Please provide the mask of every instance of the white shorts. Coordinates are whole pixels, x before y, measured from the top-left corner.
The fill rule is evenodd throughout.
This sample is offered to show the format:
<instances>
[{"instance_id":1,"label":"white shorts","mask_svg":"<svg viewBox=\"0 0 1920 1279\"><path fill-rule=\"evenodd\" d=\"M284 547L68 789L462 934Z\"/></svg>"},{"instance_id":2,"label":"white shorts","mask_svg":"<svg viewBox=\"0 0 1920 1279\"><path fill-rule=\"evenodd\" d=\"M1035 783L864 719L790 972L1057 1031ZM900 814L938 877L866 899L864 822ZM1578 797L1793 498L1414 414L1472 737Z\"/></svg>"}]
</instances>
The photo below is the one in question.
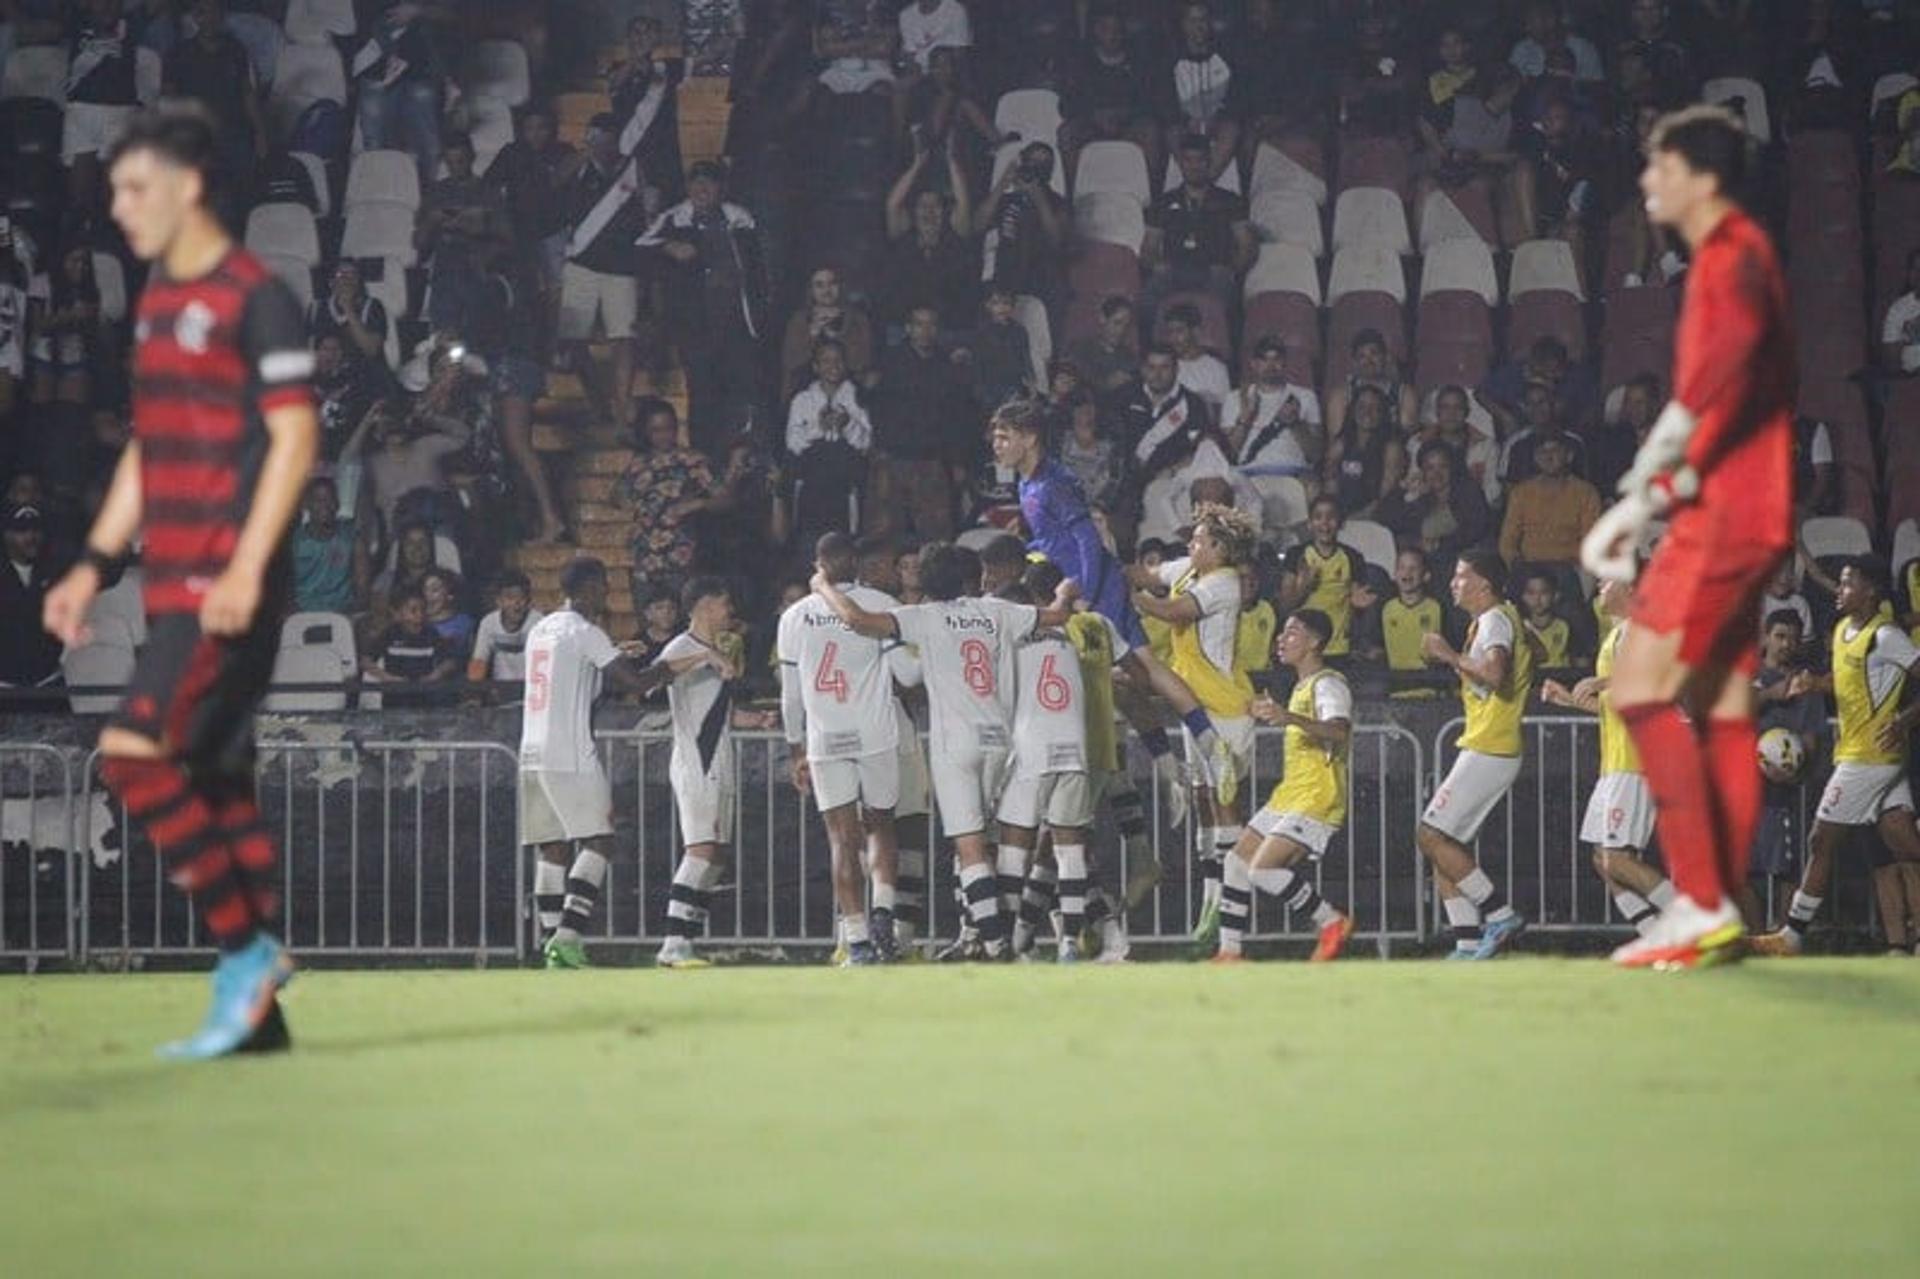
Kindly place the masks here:
<instances>
[{"instance_id":1,"label":"white shorts","mask_svg":"<svg viewBox=\"0 0 1920 1279\"><path fill-rule=\"evenodd\" d=\"M1586 809L1580 833L1581 840L1603 849L1647 850L1652 840L1655 816L1653 802L1644 777L1639 773L1617 772L1602 775L1597 782Z\"/></svg>"},{"instance_id":2,"label":"white shorts","mask_svg":"<svg viewBox=\"0 0 1920 1279\"><path fill-rule=\"evenodd\" d=\"M670 762L669 777L675 799L683 846L731 843L734 808L734 769L731 749L724 746L716 752L711 770L702 774L691 760L685 760L676 750Z\"/></svg>"},{"instance_id":3,"label":"white shorts","mask_svg":"<svg viewBox=\"0 0 1920 1279\"><path fill-rule=\"evenodd\" d=\"M1817 822L1840 826L1872 826L1884 812L1901 808L1913 809L1913 801L1905 765L1838 762L1834 767L1815 813Z\"/></svg>"},{"instance_id":4,"label":"white shorts","mask_svg":"<svg viewBox=\"0 0 1920 1279\"><path fill-rule=\"evenodd\" d=\"M556 337L564 341L586 341L594 336L596 319L608 340L623 340L633 337L638 312L638 288L634 277L598 272L568 261L561 271L561 298Z\"/></svg>"},{"instance_id":5,"label":"white shorts","mask_svg":"<svg viewBox=\"0 0 1920 1279\"><path fill-rule=\"evenodd\" d=\"M64 110L61 148L63 164L71 166L79 155L91 153L104 155L121 137L137 108L132 106L121 106L69 101Z\"/></svg>"},{"instance_id":6,"label":"white shorts","mask_svg":"<svg viewBox=\"0 0 1920 1279\"><path fill-rule=\"evenodd\" d=\"M810 762L813 794L818 808L823 813L857 801L868 809L894 810L898 803L901 783L898 751L888 750L859 756Z\"/></svg>"},{"instance_id":7,"label":"white shorts","mask_svg":"<svg viewBox=\"0 0 1920 1279\"><path fill-rule=\"evenodd\" d=\"M903 708L896 707L896 717L899 733L899 743L896 750L898 766L898 798L895 808L896 818L926 816L932 809L928 768L918 729Z\"/></svg>"},{"instance_id":8,"label":"white shorts","mask_svg":"<svg viewBox=\"0 0 1920 1279\"><path fill-rule=\"evenodd\" d=\"M612 834L612 795L606 774L597 768L575 772L560 772L524 769L520 772L521 844L529 845L568 842L606 836Z\"/></svg>"},{"instance_id":9,"label":"white shorts","mask_svg":"<svg viewBox=\"0 0 1920 1279\"><path fill-rule=\"evenodd\" d=\"M1009 753L1003 749L985 748L957 749L944 747L938 739L933 742L931 765L933 788L943 834L950 838L986 831L990 819L996 812L1009 761Z\"/></svg>"},{"instance_id":10,"label":"white shorts","mask_svg":"<svg viewBox=\"0 0 1920 1279\"><path fill-rule=\"evenodd\" d=\"M1253 815L1248 824L1249 828L1263 838L1278 837L1298 844L1306 849L1311 859L1317 861L1322 857L1339 827L1298 813L1283 812L1264 806Z\"/></svg>"},{"instance_id":11,"label":"white shorts","mask_svg":"<svg viewBox=\"0 0 1920 1279\"><path fill-rule=\"evenodd\" d=\"M819 82L833 93L848 94L865 92L879 85L893 83L895 78L890 65L884 60L860 58L841 58L833 61L818 75Z\"/></svg>"},{"instance_id":12,"label":"white shorts","mask_svg":"<svg viewBox=\"0 0 1920 1279\"><path fill-rule=\"evenodd\" d=\"M1093 790L1086 772L1065 772L1014 777L1007 782L1000 798L998 817L1002 823L1029 830L1037 829L1043 821L1050 828L1084 830L1093 824Z\"/></svg>"},{"instance_id":13,"label":"white shorts","mask_svg":"<svg viewBox=\"0 0 1920 1279\"><path fill-rule=\"evenodd\" d=\"M1422 822L1463 843L1474 840L1487 817L1510 790L1522 767L1522 758L1489 755L1463 749L1446 777L1434 793L1422 816Z\"/></svg>"},{"instance_id":14,"label":"white shorts","mask_svg":"<svg viewBox=\"0 0 1920 1279\"><path fill-rule=\"evenodd\" d=\"M1250 716L1230 717L1212 716L1212 720L1216 733L1227 745L1233 757L1237 774L1244 783L1250 776L1255 752L1257 724ZM1197 761L1202 757L1190 730L1185 732L1188 757Z\"/></svg>"}]
</instances>

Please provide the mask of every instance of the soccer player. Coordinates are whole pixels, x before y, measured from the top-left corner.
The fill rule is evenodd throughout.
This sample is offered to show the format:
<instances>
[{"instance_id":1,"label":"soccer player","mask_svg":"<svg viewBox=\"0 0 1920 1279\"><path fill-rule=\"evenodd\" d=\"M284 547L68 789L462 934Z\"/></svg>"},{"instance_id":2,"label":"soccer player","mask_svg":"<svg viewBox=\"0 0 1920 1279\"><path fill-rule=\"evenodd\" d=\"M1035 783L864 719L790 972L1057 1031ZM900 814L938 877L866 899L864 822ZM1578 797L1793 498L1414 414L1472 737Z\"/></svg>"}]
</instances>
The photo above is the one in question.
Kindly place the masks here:
<instances>
[{"instance_id":1,"label":"soccer player","mask_svg":"<svg viewBox=\"0 0 1920 1279\"><path fill-rule=\"evenodd\" d=\"M777 644L781 681L782 722L792 757L795 788L813 795L827 829L839 923L837 941L854 967L898 958L894 915L897 872L894 814L900 789L898 735L891 656L900 643L855 635L823 599L811 594L784 611L779 622ZM851 537L832 531L816 543L816 568L869 611L882 612L900 606L892 596L855 584L858 553ZM872 882L872 927L866 914L867 876Z\"/></svg>"},{"instance_id":2,"label":"soccer player","mask_svg":"<svg viewBox=\"0 0 1920 1279\"><path fill-rule=\"evenodd\" d=\"M1692 967L1733 957L1745 929L1732 895L1743 882L1761 801L1751 687L1761 599L1775 568L1792 546L1795 367L1784 279L1770 240L1731 197L1744 175L1749 142L1737 117L1719 107L1693 106L1666 116L1654 127L1640 184L1651 221L1677 230L1693 251L1676 335L1673 392L1619 485L1622 496L1583 540L1582 562L1599 577L1632 578L1639 540L1657 516L1670 520L1637 591L1633 629L1618 654L1609 691L1644 760L1659 762L1646 776L1656 804L1659 840L1678 894L1651 934L1615 953L1622 966Z\"/></svg>"},{"instance_id":3,"label":"soccer player","mask_svg":"<svg viewBox=\"0 0 1920 1279\"><path fill-rule=\"evenodd\" d=\"M1430 569L1424 552L1416 547L1404 547L1397 552L1394 573L1395 595L1383 604L1381 612L1381 630L1388 668L1391 672L1406 673L1427 670L1423 645L1428 634L1442 633L1445 625L1445 609L1429 591ZM1424 687L1395 689L1391 696L1397 699L1426 699L1438 696L1438 690Z\"/></svg>"},{"instance_id":4,"label":"soccer player","mask_svg":"<svg viewBox=\"0 0 1920 1279\"><path fill-rule=\"evenodd\" d=\"M1324 652L1337 633L1332 619L1317 609L1301 609L1288 618L1275 644L1281 662L1294 669L1298 678L1284 709L1263 695L1251 705L1253 717L1285 728L1284 774L1225 861L1217 963L1244 962L1243 947L1255 889L1281 899L1289 909L1310 916L1319 932L1312 960L1326 963L1338 957L1353 931L1352 919L1323 899L1307 876L1293 869L1303 861L1318 862L1347 815L1348 753L1351 738L1352 694L1344 675L1326 665Z\"/></svg>"},{"instance_id":5,"label":"soccer player","mask_svg":"<svg viewBox=\"0 0 1920 1279\"><path fill-rule=\"evenodd\" d=\"M1674 897L1674 887L1662 873L1641 859L1653 836L1653 802L1632 740L1611 701L1609 686L1619 649L1629 629L1630 586L1617 580L1601 583L1600 595L1608 616L1617 622L1600 645L1594 676L1582 679L1570 689L1551 679L1542 684L1542 701L1599 716L1599 777L1582 820L1581 839L1593 846L1593 865L1624 918L1645 936Z\"/></svg>"},{"instance_id":6,"label":"soccer player","mask_svg":"<svg viewBox=\"0 0 1920 1279\"><path fill-rule=\"evenodd\" d=\"M1432 865L1456 944L1452 959L1495 959L1525 928L1525 919L1508 903L1467 849L1492 811L1510 790L1522 767L1522 718L1532 687L1536 651L1516 609L1503 598L1508 575L1503 560L1491 549L1471 549L1460 554L1451 585L1454 603L1471 616L1466 653L1457 652L1441 633L1428 633L1422 647L1429 661L1449 668L1459 675L1466 724L1459 738L1457 760L1431 798L1416 834L1420 850Z\"/></svg>"},{"instance_id":7,"label":"soccer player","mask_svg":"<svg viewBox=\"0 0 1920 1279\"><path fill-rule=\"evenodd\" d=\"M970 923L978 930L985 958L1007 955L1011 922L1001 911L995 876L995 859L988 851L985 834L1003 784L1011 745L1016 645L1042 625L1059 626L1067 620L1074 584L1064 580L1054 600L1045 610L990 597L968 597L971 558L951 544L935 543L921 552L920 581L928 602L877 612L867 610L817 571L810 586L856 633L875 639L898 639L918 648L931 711L932 778L943 831L954 844Z\"/></svg>"},{"instance_id":8,"label":"soccer player","mask_svg":"<svg viewBox=\"0 0 1920 1279\"><path fill-rule=\"evenodd\" d=\"M896 877L895 938L904 956L912 957L911 947L925 924L929 851L920 844L928 830L931 813L931 786L918 728L900 695L901 690L919 687L924 680L917 654L905 645L888 656L896 687L892 711L896 724L899 795L894 812L896 851ZM917 576L917 557L900 557L891 543L881 542L867 546L860 556L857 583L905 603L899 564L906 558Z\"/></svg>"},{"instance_id":9,"label":"soccer player","mask_svg":"<svg viewBox=\"0 0 1920 1279\"><path fill-rule=\"evenodd\" d=\"M673 676L667 690L673 737L668 776L674 794L684 851L668 893L667 934L655 962L666 969L704 967L692 951L692 938L706 918L710 893L720 877L725 849L731 843L736 778L731 734L737 720L744 727L768 723L756 717L735 716L732 685L744 669L739 635L733 629L733 604L727 583L714 576L698 576L687 581L681 597L688 628L670 642L655 660L656 666L693 662Z\"/></svg>"},{"instance_id":10,"label":"soccer player","mask_svg":"<svg viewBox=\"0 0 1920 1279\"><path fill-rule=\"evenodd\" d=\"M1170 589L1164 599L1141 588L1134 597L1137 609L1172 625L1172 671L1195 695L1226 749L1227 768L1219 775L1242 778L1250 774L1254 744L1254 724L1249 712L1254 690L1246 674L1235 666L1235 648L1242 597L1241 573L1252 559L1258 533L1250 518L1230 508L1207 505L1197 508L1187 556L1161 563L1152 585ZM1219 924L1220 877L1223 858L1240 842L1242 814L1233 791L1199 787L1203 881L1202 908L1194 938L1205 947L1215 941ZM1144 589L1150 581L1136 570L1133 577Z\"/></svg>"},{"instance_id":11,"label":"soccer player","mask_svg":"<svg viewBox=\"0 0 1920 1279\"><path fill-rule=\"evenodd\" d=\"M136 312L132 430L78 564L45 596L42 624L66 645L87 641L86 613L106 580L116 576L137 533L144 539L144 604L151 621L125 699L99 738L104 784L152 840L174 885L189 894L219 952L211 1006L196 1033L161 1049L170 1058L204 1059L290 1044L276 995L292 977L292 961L278 937L277 850L255 804L252 715L269 682L293 585L289 535L317 448L318 426L309 383L313 368L301 308L285 285L231 238L214 211L215 130L207 116L192 108L167 108L138 116L108 155L113 215L135 256L154 265Z\"/></svg>"},{"instance_id":12,"label":"soccer player","mask_svg":"<svg viewBox=\"0 0 1920 1279\"><path fill-rule=\"evenodd\" d=\"M1920 651L1884 607L1890 591L1886 570L1876 561L1862 556L1842 569L1836 603L1841 615L1832 636L1832 674L1823 678L1804 671L1789 684L1789 696L1824 690L1834 695L1839 721L1832 772L1816 810L1808 861L1782 929L1752 939L1756 955L1796 956L1829 888L1835 854L1851 828L1873 826L1895 861L1873 869L1876 892L1890 939L1920 903L1907 897L1903 864L1920 863L1920 838L1907 771L1907 736L1920 718L1920 701L1902 710L1901 703L1910 677L1920 673Z\"/></svg>"},{"instance_id":13,"label":"soccer player","mask_svg":"<svg viewBox=\"0 0 1920 1279\"><path fill-rule=\"evenodd\" d=\"M534 896L545 964L550 970L587 967L582 938L607 874L607 841L613 833L611 789L592 739L592 710L604 680L620 690L642 694L710 660L702 656L647 668L622 655L602 628L606 607L609 577L601 561L578 557L562 571L563 605L529 630L525 649L526 673L520 755L521 842L535 850Z\"/></svg>"}]
</instances>

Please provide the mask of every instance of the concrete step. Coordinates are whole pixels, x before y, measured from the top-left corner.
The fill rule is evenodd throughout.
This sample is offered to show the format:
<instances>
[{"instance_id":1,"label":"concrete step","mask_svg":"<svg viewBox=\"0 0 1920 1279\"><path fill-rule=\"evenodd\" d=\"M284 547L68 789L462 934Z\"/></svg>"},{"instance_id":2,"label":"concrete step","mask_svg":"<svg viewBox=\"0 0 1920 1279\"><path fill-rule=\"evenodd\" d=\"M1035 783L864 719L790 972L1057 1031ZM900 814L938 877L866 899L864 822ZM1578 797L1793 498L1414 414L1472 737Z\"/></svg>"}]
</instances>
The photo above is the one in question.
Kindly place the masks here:
<instances>
[{"instance_id":1,"label":"concrete step","mask_svg":"<svg viewBox=\"0 0 1920 1279\"><path fill-rule=\"evenodd\" d=\"M635 457L635 451L631 448L617 448L605 447L580 450L575 456L575 471L578 475L607 476L618 477Z\"/></svg>"},{"instance_id":2,"label":"concrete step","mask_svg":"<svg viewBox=\"0 0 1920 1279\"><path fill-rule=\"evenodd\" d=\"M571 484L571 502L578 510L582 504L605 504L613 501L618 480L618 476L581 474L574 477Z\"/></svg>"},{"instance_id":3,"label":"concrete step","mask_svg":"<svg viewBox=\"0 0 1920 1279\"><path fill-rule=\"evenodd\" d=\"M633 540L633 526L630 520L624 523L582 523L576 531L576 541L580 550L605 559L603 552L612 549L625 550Z\"/></svg>"},{"instance_id":4,"label":"concrete step","mask_svg":"<svg viewBox=\"0 0 1920 1279\"><path fill-rule=\"evenodd\" d=\"M548 546L522 546L508 552L507 558L514 566L527 572L534 579L541 571L555 575L585 549L579 546L560 544ZM623 576L633 563L633 553L624 538L619 545L593 548L585 551L606 565L610 572Z\"/></svg>"},{"instance_id":5,"label":"concrete step","mask_svg":"<svg viewBox=\"0 0 1920 1279\"><path fill-rule=\"evenodd\" d=\"M620 504L608 501L591 501L584 500L574 503L574 519L581 524L613 524L630 529L635 517L632 510Z\"/></svg>"}]
</instances>

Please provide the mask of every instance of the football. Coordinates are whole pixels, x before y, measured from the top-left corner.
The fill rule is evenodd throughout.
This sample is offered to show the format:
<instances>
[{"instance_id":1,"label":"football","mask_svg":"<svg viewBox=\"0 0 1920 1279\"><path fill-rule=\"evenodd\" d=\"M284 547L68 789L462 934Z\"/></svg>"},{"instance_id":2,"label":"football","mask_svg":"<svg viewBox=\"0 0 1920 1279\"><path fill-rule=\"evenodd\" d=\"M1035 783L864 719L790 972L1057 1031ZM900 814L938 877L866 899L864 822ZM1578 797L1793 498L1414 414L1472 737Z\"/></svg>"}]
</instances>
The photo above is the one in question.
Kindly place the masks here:
<instances>
[{"instance_id":1,"label":"football","mask_svg":"<svg viewBox=\"0 0 1920 1279\"><path fill-rule=\"evenodd\" d=\"M1798 779L1804 760L1804 751L1799 737L1789 729L1775 726L1763 733L1758 740L1757 751L1760 769L1768 780L1775 783L1789 783Z\"/></svg>"}]
</instances>

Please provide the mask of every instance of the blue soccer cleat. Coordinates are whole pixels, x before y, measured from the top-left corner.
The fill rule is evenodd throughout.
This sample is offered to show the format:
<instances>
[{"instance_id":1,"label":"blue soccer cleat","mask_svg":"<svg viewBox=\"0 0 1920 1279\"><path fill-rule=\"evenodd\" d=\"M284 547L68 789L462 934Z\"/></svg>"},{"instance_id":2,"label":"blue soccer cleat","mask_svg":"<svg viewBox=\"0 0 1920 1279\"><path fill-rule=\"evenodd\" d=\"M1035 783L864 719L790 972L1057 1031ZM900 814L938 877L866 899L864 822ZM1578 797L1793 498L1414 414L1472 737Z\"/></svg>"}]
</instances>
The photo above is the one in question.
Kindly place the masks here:
<instances>
[{"instance_id":1,"label":"blue soccer cleat","mask_svg":"<svg viewBox=\"0 0 1920 1279\"><path fill-rule=\"evenodd\" d=\"M871 966L880 964L882 960L872 941L863 940L851 943L848 947L846 958L838 967Z\"/></svg>"},{"instance_id":2,"label":"blue soccer cleat","mask_svg":"<svg viewBox=\"0 0 1920 1279\"><path fill-rule=\"evenodd\" d=\"M1514 942L1525 930L1527 923L1525 917L1516 912L1503 920L1483 922L1482 937L1472 956L1476 960L1488 960L1496 958L1508 951Z\"/></svg>"},{"instance_id":3,"label":"blue soccer cleat","mask_svg":"<svg viewBox=\"0 0 1920 1279\"><path fill-rule=\"evenodd\" d=\"M206 1060L230 1055L240 1050L271 1017L278 993L292 978L294 970L290 956L277 940L262 932L244 948L222 955L213 974L213 1002L200 1029L191 1037L162 1046L158 1054L171 1060Z\"/></svg>"}]
</instances>

